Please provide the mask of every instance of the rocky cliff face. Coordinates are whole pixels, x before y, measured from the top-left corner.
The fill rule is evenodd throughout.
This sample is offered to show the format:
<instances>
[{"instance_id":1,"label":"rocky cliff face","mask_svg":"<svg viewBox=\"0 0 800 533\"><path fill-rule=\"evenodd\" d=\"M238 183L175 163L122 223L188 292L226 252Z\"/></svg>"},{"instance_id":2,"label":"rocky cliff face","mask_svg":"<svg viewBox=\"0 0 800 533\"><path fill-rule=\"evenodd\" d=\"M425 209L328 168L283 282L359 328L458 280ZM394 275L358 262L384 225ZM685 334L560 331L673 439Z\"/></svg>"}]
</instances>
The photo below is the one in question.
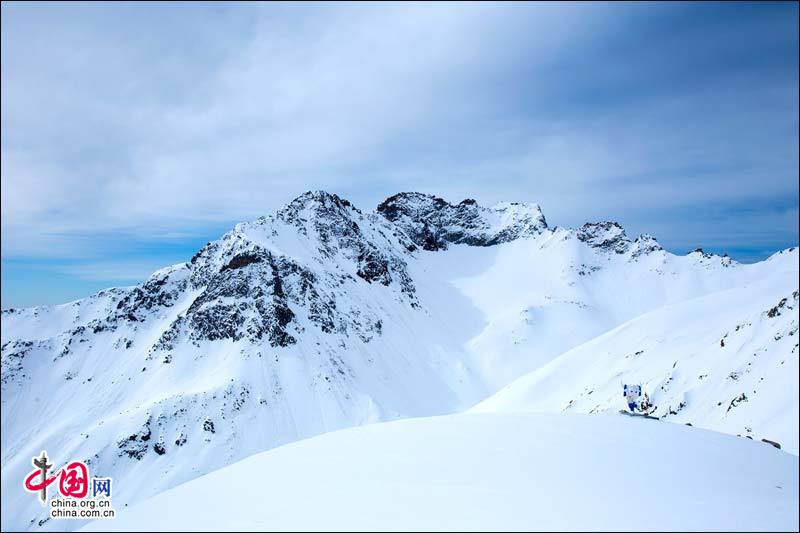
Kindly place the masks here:
<instances>
[{"instance_id":1,"label":"rocky cliff face","mask_svg":"<svg viewBox=\"0 0 800 533\"><path fill-rule=\"evenodd\" d=\"M448 248L448 244L467 244L473 246L490 246L510 241L519 238L536 235L547 229L547 224L539 207L534 204L502 203L488 209L479 205L473 199L466 199L455 205L435 196L418 193L400 193L388 198L378 206L377 211L404 231L418 246L430 251Z\"/></svg>"}]
</instances>

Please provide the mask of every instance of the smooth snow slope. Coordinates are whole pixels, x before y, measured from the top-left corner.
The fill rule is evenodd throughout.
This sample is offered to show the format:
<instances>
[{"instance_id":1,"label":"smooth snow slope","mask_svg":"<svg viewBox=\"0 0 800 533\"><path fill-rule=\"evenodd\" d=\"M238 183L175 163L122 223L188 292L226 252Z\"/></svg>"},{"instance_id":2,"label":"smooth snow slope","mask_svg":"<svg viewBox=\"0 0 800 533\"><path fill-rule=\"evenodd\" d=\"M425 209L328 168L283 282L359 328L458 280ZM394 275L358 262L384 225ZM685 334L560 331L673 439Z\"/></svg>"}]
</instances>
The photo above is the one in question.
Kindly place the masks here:
<instances>
[{"instance_id":1,"label":"smooth snow slope","mask_svg":"<svg viewBox=\"0 0 800 533\"><path fill-rule=\"evenodd\" d=\"M767 260L753 264L741 264L722 257L696 251L681 257L659 249L641 255L630 240L624 253L588 245L576 237L575 231L560 229L490 247L452 246L447 250L421 255L419 263L425 267L424 273L413 274L415 279L435 280L439 286L455 286L467 305L445 300L438 304L450 309L450 319L463 325L468 340L462 345L470 356L471 365L486 382L490 392L495 392L515 379L546 364L561 354L641 315L663 307L717 292L738 288L747 291L766 278L777 282L781 290L769 307L798 288L798 248L777 252ZM478 326L458 320L466 308L483 318ZM756 293L753 302L741 301L742 312L763 310L760 304L755 308ZM439 303L421 291L423 304L429 308ZM679 329L684 326L676 316L672 324ZM721 309L709 309L710 318Z\"/></svg>"},{"instance_id":2,"label":"smooth snow slope","mask_svg":"<svg viewBox=\"0 0 800 533\"><path fill-rule=\"evenodd\" d=\"M683 426L621 416L464 414L378 424L330 433L264 452L175 488L121 512L116 520L91 523L85 530L385 530L798 530L798 458L762 443Z\"/></svg>"}]
</instances>

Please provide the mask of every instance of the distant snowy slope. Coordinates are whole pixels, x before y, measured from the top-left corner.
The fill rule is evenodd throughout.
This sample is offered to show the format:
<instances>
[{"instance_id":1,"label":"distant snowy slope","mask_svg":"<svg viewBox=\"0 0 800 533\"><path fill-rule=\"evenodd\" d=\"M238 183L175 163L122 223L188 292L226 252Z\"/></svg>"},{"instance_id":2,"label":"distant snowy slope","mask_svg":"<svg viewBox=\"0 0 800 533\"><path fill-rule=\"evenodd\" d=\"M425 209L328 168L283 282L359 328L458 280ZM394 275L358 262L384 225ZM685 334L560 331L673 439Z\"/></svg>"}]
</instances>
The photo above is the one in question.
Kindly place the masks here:
<instances>
[{"instance_id":1,"label":"distant snowy slope","mask_svg":"<svg viewBox=\"0 0 800 533\"><path fill-rule=\"evenodd\" d=\"M580 231L560 229L490 247L452 246L446 251L429 253L419 258L427 273L416 278L441 279L440 283L454 286L481 318L479 326L472 330L464 347L490 390L496 391L514 379L545 364L562 353L641 315L665 306L727 289L742 288L745 293L763 279L776 279L786 294L775 295L776 301L798 288L798 248L778 253L758 264L739 264L728 258L696 251L684 256L678 256L652 246L651 238L641 237L630 241L620 229L609 241L607 224L585 225ZM586 244L590 228L603 236ZM763 311L745 300L742 304L744 311ZM680 317L675 317L674 327L679 329L683 326ZM643 254L641 242L650 242ZM451 306L455 311L465 307Z\"/></svg>"},{"instance_id":2,"label":"distant snowy slope","mask_svg":"<svg viewBox=\"0 0 800 533\"><path fill-rule=\"evenodd\" d=\"M761 443L683 426L617 416L464 414L371 425L331 433L262 453L183 485L121 512L115 521L99 521L84 528L88 531L115 530L224 530L231 531L270 530L538 530L603 530L626 531L679 530L796 530L798 526L798 458Z\"/></svg>"},{"instance_id":3,"label":"distant snowy slope","mask_svg":"<svg viewBox=\"0 0 800 533\"><path fill-rule=\"evenodd\" d=\"M780 442L787 451L798 455L798 370L798 302L797 277L780 271L762 281L669 305L638 317L558 357L546 365L515 381L473 409L482 412L520 412L524 411L581 412L617 411L621 406L621 383L640 383L654 406L654 414L668 420L759 439L764 438Z\"/></svg>"}]
</instances>

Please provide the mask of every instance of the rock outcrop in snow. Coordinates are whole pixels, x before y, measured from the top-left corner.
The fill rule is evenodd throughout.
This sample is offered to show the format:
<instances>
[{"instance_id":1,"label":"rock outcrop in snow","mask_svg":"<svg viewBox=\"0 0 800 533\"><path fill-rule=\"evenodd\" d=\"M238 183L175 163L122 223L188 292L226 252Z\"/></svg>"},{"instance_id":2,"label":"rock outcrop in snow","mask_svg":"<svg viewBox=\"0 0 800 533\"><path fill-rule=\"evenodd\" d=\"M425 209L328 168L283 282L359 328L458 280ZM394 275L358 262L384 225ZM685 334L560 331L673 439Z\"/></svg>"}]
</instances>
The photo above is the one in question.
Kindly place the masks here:
<instances>
[{"instance_id":1,"label":"rock outcrop in snow","mask_svg":"<svg viewBox=\"0 0 800 533\"><path fill-rule=\"evenodd\" d=\"M608 221L593 223L586 223L578 230L576 235L578 239L599 250L621 254L630 253L631 257L635 258L641 255L663 250L655 238L648 234L639 235L633 242L628 238L624 230L617 222Z\"/></svg>"},{"instance_id":2,"label":"rock outcrop in snow","mask_svg":"<svg viewBox=\"0 0 800 533\"><path fill-rule=\"evenodd\" d=\"M473 199L466 199L455 205L435 196L418 193L400 193L388 198L377 207L378 212L403 230L418 245L426 250L432 251L447 248L448 244L466 244L474 246L489 246L511 241L523 237L537 235L548 228L540 207L534 204L500 203L491 208L480 207Z\"/></svg>"}]
</instances>

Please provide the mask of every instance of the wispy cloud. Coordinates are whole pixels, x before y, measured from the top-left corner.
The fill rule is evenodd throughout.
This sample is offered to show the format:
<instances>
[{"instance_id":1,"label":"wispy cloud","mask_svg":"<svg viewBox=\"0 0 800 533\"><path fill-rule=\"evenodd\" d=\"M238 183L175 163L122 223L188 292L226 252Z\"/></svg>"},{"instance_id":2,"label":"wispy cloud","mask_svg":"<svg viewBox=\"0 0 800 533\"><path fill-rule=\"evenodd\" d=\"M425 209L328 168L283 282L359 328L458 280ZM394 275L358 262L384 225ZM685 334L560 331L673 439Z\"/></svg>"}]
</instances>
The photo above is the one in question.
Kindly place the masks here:
<instances>
[{"instance_id":1,"label":"wispy cloud","mask_svg":"<svg viewBox=\"0 0 800 533\"><path fill-rule=\"evenodd\" d=\"M102 262L146 239L183 244L216 236L227 225L270 212L306 189L323 188L339 192L367 210L394 191L415 189L457 199L467 196L489 203L501 200L538 201L553 224L576 225L593 218L614 218L680 249L689 240L762 249L797 242L798 123L797 5L536 3L226 4L4 4L2 10L2 258L73 256ZM162 250L140 252L166 260Z\"/></svg>"}]
</instances>

